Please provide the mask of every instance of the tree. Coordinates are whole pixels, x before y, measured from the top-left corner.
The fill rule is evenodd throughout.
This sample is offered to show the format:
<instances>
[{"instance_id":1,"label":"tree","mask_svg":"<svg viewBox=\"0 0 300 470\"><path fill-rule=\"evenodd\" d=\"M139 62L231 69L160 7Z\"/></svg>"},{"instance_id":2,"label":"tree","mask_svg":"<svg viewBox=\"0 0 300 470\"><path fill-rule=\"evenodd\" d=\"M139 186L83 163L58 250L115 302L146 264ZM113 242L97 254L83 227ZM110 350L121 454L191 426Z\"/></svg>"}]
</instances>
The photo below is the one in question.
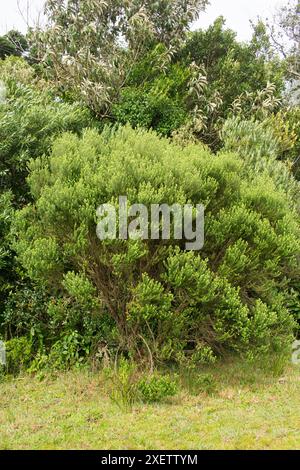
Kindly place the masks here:
<instances>
[{"instance_id":1,"label":"tree","mask_svg":"<svg viewBox=\"0 0 300 470\"><path fill-rule=\"evenodd\" d=\"M10 30L5 36L13 45L16 50L17 54L18 55L22 55L28 51L28 42L26 38L23 34L16 30Z\"/></svg>"},{"instance_id":2,"label":"tree","mask_svg":"<svg viewBox=\"0 0 300 470\"><path fill-rule=\"evenodd\" d=\"M3 59L11 55L15 55L16 53L16 51L13 45L8 39L4 37L0 37L0 59Z\"/></svg>"},{"instance_id":3,"label":"tree","mask_svg":"<svg viewBox=\"0 0 300 470\"><path fill-rule=\"evenodd\" d=\"M4 36L0 37L0 60L12 55L15 56L20 56L28 50L28 44L26 38L19 32L15 30L11 30Z\"/></svg>"},{"instance_id":4,"label":"tree","mask_svg":"<svg viewBox=\"0 0 300 470\"><path fill-rule=\"evenodd\" d=\"M236 38L236 33L225 26L225 18L219 17L215 21L207 30L201 30L191 33L182 51L182 57L185 63L195 62L199 66L203 65L206 71L208 83L213 90L219 92L223 99L222 108L223 113L229 111L234 100L244 92L253 93L263 90L270 83L275 84L275 96L279 97L283 89L283 67L279 60L269 58L263 51L265 46L263 39L254 34L249 43L241 43Z\"/></svg>"},{"instance_id":5,"label":"tree","mask_svg":"<svg viewBox=\"0 0 300 470\"><path fill-rule=\"evenodd\" d=\"M92 120L88 109L82 107L77 103L70 104L56 98L50 87L36 79L33 68L28 65L24 59L11 57L0 64L0 79L4 85L6 98L0 106L0 187L2 191L12 190L17 203L24 204L28 196L28 188L26 184L26 179L28 172L28 163L30 159L49 153L53 138L65 130L79 132L84 128L92 125Z\"/></svg>"},{"instance_id":6,"label":"tree","mask_svg":"<svg viewBox=\"0 0 300 470\"><path fill-rule=\"evenodd\" d=\"M112 108L113 117L124 125L128 122L135 127L139 125L153 128L161 134L169 136L175 133L202 140L214 150L221 148L220 131L225 119L232 114L247 118L251 116L261 120L280 107L280 100L284 86L284 67L278 58L270 58L264 51L265 45L262 37L256 36L248 43L239 43L233 30L226 29L224 17L220 17L206 30L190 32L177 51L171 54L163 44L157 45L148 51L131 69L126 86L121 91L120 98Z\"/></svg>"},{"instance_id":7,"label":"tree","mask_svg":"<svg viewBox=\"0 0 300 470\"><path fill-rule=\"evenodd\" d=\"M299 103L299 94L297 97L297 89L299 92L300 82L300 0L289 0L285 5L280 8L275 16L270 20L266 20L267 28L274 51L279 54L285 59L287 68L287 78L292 81L292 99L296 104Z\"/></svg>"},{"instance_id":8,"label":"tree","mask_svg":"<svg viewBox=\"0 0 300 470\"><path fill-rule=\"evenodd\" d=\"M150 44L161 42L169 48L176 47L191 23L207 3L207 0L160 0L156 1L124 0L72 0L67 2L55 0L48 0L46 4L46 13L48 20L46 29L33 31L31 41L37 53L38 59L48 66L49 75L54 79L63 92L67 91L81 97L98 115L106 116L122 87L126 84L128 73L132 65L138 61Z\"/></svg>"}]
</instances>

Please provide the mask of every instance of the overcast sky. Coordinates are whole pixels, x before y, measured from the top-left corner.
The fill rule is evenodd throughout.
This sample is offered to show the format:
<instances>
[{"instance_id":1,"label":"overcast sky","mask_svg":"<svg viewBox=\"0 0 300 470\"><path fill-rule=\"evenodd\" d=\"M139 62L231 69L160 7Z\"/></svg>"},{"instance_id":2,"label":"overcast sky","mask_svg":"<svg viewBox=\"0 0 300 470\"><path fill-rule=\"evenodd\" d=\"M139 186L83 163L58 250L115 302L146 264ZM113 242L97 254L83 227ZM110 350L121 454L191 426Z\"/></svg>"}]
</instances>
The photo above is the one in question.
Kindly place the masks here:
<instances>
[{"instance_id":1,"label":"overcast sky","mask_svg":"<svg viewBox=\"0 0 300 470\"><path fill-rule=\"evenodd\" d=\"M206 13L202 13L200 19L197 23L197 27L206 27L213 22L215 18L222 15L226 18L228 26L236 31L240 40L248 40L251 36L251 30L249 20L254 19L258 16L264 17L270 15L283 0L210 0L211 5L207 9ZM9 30L14 28L26 33L26 22L28 19L31 26L38 17L38 15L43 9L44 0L0 0L1 11L0 24L0 35L4 34ZM24 19L18 10L18 3L23 13ZM29 11L26 10L29 4Z\"/></svg>"}]
</instances>

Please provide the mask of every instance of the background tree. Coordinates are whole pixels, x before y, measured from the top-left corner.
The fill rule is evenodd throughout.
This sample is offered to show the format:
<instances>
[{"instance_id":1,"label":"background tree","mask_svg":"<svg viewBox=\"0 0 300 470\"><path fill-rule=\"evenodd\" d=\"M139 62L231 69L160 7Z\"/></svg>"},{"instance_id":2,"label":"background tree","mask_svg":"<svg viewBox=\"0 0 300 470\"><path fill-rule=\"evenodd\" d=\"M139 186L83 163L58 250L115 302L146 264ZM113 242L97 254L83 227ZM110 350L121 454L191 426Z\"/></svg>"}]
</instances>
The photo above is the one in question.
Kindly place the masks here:
<instances>
[{"instance_id":1,"label":"background tree","mask_svg":"<svg viewBox=\"0 0 300 470\"><path fill-rule=\"evenodd\" d=\"M82 98L98 115L106 116L121 89L126 83L129 70L143 55L149 44L162 42L168 48L176 47L190 25L207 3L207 0L160 0L156 1L124 0L72 0L67 2L55 0L47 0L45 10L48 21L45 29L33 31L31 41L39 60L48 66L47 71L64 93L72 93Z\"/></svg>"},{"instance_id":2,"label":"background tree","mask_svg":"<svg viewBox=\"0 0 300 470\"><path fill-rule=\"evenodd\" d=\"M221 146L220 131L225 120L232 114L248 118L249 116L263 119L279 107L284 85L284 67L279 58L270 58L265 52L264 38L254 35L250 43L239 43L233 30L226 29L224 18L220 17L206 30L190 32L177 51L172 53L162 44L154 47L144 55L144 57L131 68L127 83L120 94L120 98L113 107L113 117L123 124L129 122L134 126L139 125L152 128L164 135L170 135L179 129L191 138L194 137L206 143L215 151Z\"/></svg>"},{"instance_id":3,"label":"background tree","mask_svg":"<svg viewBox=\"0 0 300 470\"><path fill-rule=\"evenodd\" d=\"M15 30L11 30L5 35L0 38L0 59L4 59L4 58L12 55L15 56L20 56L24 54L28 49L28 44L26 39L24 35L19 32Z\"/></svg>"},{"instance_id":4,"label":"background tree","mask_svg":"<svg viewBox=\"0 0 300 470\"><path fill-rule=\"evenodd\" d=\"M300 0L290 0L281 7L273 18L266 21L267 28L274 51L281 55L285 59L287 68L287 78L292 81L292 87L293 91L292 98L294 102L299 104L300 99L299 95L300 81Z\"/></svg>"}]
</instances>

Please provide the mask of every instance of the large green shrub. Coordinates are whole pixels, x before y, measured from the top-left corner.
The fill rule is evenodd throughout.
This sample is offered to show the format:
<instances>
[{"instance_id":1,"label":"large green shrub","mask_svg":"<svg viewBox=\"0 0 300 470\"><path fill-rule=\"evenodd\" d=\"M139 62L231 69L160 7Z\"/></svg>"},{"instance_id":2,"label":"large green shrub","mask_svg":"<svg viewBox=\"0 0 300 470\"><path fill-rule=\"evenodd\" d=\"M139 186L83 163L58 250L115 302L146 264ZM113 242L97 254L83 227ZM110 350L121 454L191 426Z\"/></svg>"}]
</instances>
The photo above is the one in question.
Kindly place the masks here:
<instances>
[{"instance_id":1,"label":"large green shrub","mask_svg":"<svg viewBox=\"0 0 300 470\"><path fill-rule=\"evenodd\" d=\"M299 273L299 226L297 216L290 207L288 199L267 175L248 178L243 171L244 163L237 155L225 153L213 156L201 146L191 145L183 149L151 132L126 127L112 132L107 130L101 135L92 130L86 131L82 139L69 133L56 140L50 158L42 157L32 162L28 181L33 199L33 203L17 213L13 231L18 259L31 279L79 302L86 297L94 297L99 315L111 317L118 333L115 339L122 351L135 351L147 357L183 361L187 358L196 362L203 356L222 353L227 350L263 352L285 348L290 343L294 322L285 306L284 289ZM106 240L101 242L96 235L96 208L103 203L116 203L121 195L127 195L129 203L142 203L148 206L153 203L205 204L206 236L204 248L201 252L185 252L181 241Z\"/></svg>"}]
</instances>

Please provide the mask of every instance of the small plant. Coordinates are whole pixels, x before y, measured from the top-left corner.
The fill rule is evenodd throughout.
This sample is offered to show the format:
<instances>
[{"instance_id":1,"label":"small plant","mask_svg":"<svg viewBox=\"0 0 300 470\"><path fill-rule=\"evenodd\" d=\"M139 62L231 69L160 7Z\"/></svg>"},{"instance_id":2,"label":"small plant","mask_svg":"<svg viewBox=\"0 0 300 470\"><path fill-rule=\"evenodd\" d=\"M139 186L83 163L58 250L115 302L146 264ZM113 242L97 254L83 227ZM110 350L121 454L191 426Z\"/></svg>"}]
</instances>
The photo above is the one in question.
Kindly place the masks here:
<instances>
[{"instance_id":1,"label":"small plant","mask_svg":"<svg viewBox=\"0 0 300 470\"><path fill-rule=\"evenodd\" d=\"M290 360L291 354L290 350L288 355L287 353L283 351L281 352L275 352L272 354L268 354L264 356L258 360L257 364L264 374L274 378L278 378L285 373Z\"/></svg>"},{"instance_id":2,"label":"small plant","mask_svg":"<svg viewBox=\"0 0 300 470\"><path fill-rule=\"evenodd\" d=\"M110 368L106 369L106 375L111 382L112 388L110 392L110 399L122 409L131 410L134 404L139 402L150 403L160 402L167 397L174 396L177 392L177 383L168 376L163 376L156 373L151 375L147 375L144 373L140 373L137 366L133 361L122 356L119 361L118 365L113 370Z\"/></svg>"},{"instance_id":3,"label":"small plant","mask_svg":"<svg viewBox=\"0 0 300 470\"><path fill-rule=\"evenodd\" d=\"M215 380L212 374L208 373L199 373L199 369L196 368L194 364L187 364L184 368L180 370L180 375L182 382L183 387L187 389L190 394L196 396L200 393L206 393L207 395L211 395L215 393L217 388Z\"/></svg>"},{"instance_id":4,"label":"small plant","mask_svg":"<svg viewBox=\"0 0 300 470\"><path fill-rule=\"evenodd\" d=\"M141 398L142 402L149 403L160 402L165 398L170 397L176 395L178 389L176 381L172 380L170 377L166 376L153 375L153 376L145 378L140 379L137 385L137 389Z\"/></svg>"},{"instance_id":5,"label":"small plant","mask_svg":"<svg viewBox=\"0 0 300 470\"><path fill-rule=\"evenodd\" d=\"M196 382L195 385L199 392L205 393L208 395L213 395L216 391L217 387L216 382L214 378L211 374L207 373L205 374L201 374L196 378Z\"/></svg>"},{"instance_id":6,"label":"small plant","mask_svg":"<svg viewBox=\"0 0 300 470\"><path fill-rule=\"evenodd\" d=\"M6 342L6 368L8 373L16 375L22 370L26 370L29 366L31 361L33 358L33 350L31 338L24 337L16 338L10 340Z\"/></svg>"},{"instance_id":7,"label":"small plant","mask_svg":"<svg viewBox=\"0 0 300 470\"><path fill-rule=\"evenodd\" d=\"M138 401L137 382L137 368L133 361L127 359L122 356L117 367L113 370L109 369L106 369L106 373L112 384L112 389L110 393L110 398L119 408L127 410L131 410L134 404L134 403Z\"/></svg>"},{"instance_id":8,"label":"small plant","mask_svg":"<svg viewBox=\"0 0 300 470\"><path fill-rule=\"evenodd\" d=\"M62 336L52 347L50 351L40 350L30 365L29 372L36 373L47 370L51 371L60 370L67 370L75 367L79 367L83 365L85 360L89 353L89 349L85 343L83 338L77 331L73 331Z\"/></svg>"},{"instance_id":9,"label":"small plant","mask_svg":"<svg viewBox=\"0 0 300 470\"><path fill-rule=\"evenodd\" d=\"M1 365L1 362L0 365L0 385L3 381L4 382L6 375L5 370L5 366Z\"/></svg>"}]
</instances>

